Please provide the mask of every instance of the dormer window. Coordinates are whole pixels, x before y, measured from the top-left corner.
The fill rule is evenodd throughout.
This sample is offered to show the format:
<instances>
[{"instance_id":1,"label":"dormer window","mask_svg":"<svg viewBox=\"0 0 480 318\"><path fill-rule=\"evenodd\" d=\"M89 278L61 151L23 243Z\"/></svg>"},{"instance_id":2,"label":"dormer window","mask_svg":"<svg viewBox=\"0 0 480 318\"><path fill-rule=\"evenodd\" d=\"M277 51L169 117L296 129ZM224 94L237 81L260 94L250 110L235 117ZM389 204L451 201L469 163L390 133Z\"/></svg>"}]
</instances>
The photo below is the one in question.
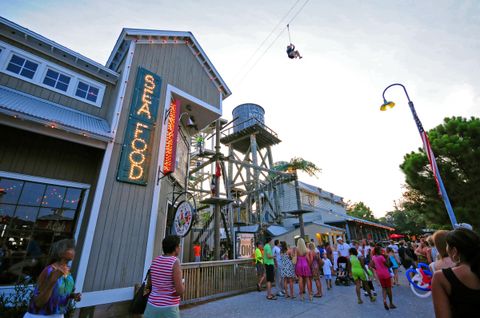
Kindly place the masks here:
<instances>
[{"instance_id":1,"label":"dormer window","mask_svg":"<svg viewBox=\"0 0 480 318\"><path fill-rule=\"evenodd\" d=\"M39 64L15 54L13 54L7 67L7 70L11 72L22 76L31 79L33 79L34 76Z\"/></svg>"},{"instance_id":2,"label":"dormer window","mask_svg":"<svg viewBox=\"0 0 480 318\"><path fill-rule=\"evenodd\" d=\"M102 103L106 88L106 85L91 78L74 71L74 70L60 65L36 55L4 42L0 40L0 74L4 73L10 76L32 83L41 87L97 107L102 107Z\"/></svg>"},{"instance_id":3,"label":"dormer window","mask_svg":"<svg viewBox=\"0 0 480 318\"><path fill-rule=\"evenodd\" d=\"M47 85L55 88L65 92L67 91L69 83L70 83L71 77L60 73L51 69L48 69L44 79L43 83Z\"/></svg>"}]
</instances>

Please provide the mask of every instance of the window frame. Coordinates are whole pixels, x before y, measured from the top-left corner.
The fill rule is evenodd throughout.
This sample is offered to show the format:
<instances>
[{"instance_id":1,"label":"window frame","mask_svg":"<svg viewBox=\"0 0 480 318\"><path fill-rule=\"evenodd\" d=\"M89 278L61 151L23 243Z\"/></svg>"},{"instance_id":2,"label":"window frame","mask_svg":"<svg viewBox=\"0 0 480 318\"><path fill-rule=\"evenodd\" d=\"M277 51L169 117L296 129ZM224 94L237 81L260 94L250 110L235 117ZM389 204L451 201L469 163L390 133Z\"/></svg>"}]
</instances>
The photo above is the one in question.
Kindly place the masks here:
<instances>
[{"instance_id":1,"label":"window frame","mask_svg":"<svg viewBox=\"0 0 480 318\"><path fill-rule=\"evenodd\" d=\"M93 103L93 101L88 100L87 95L88 97L88 92L92 87L97 89L98 90L97 99L95 102L97 102L100 97L101 92L101 88L87 81L81 80L83 79L78 79L74 88L73 94L78 98L87 100L88 101ZM88 86L88 89L87 89L85 98L79 97L81 96L76 95L78 88L81 82Z\"/></svg>"},{"instance_id":2,"label":"window frame","mask_svg":"<svg viewBox=\"0 0 480 318\"><path fill-rule=\"evenodd\" d=\"M49 87L49 88L59 92L63 94L69 94L71 89L72 83L74 77L70 74L63 72L55 68L48 65L47 64L41 78L41 83ZM50 85L44 83L44 81L47 76L47 74L49 70L55 72L59 74L59 76L62 75L69 77L70 79L68 86L66 91L64 91L55 87L58 82L59 82L59 77L55 82L55 86L49 86Z\"/></svg>"},{"instance_id":3,"label":"window frame","mask_svg":"<svg viewBox=\"0 0 480 318\"><path fill-rule=\"evenodd\" d=\"M35 81L41 71L41 67L42 63L35 59L28 56L27 56L21 52L18 52L10 50L7 55L6 64L5 62L4 69L6 73L7 71L7 73L23 80L30 81ZM14 55L15 55L26 60L34 63L37 64L37 68L34 73L33 77L31 78L21 75L21 71L23 70L24 66L20 69L20 73L16 73L7 69L7 68L11 61Z\"/></svg>"},{"instance_id":4,"label":"window frame","mask_svg":"<svg viewBox=\"0 0 480 318\"><path fill-rule=\"evenodd\" d=\"M106 85L82 75L70 69L68 69L24 50L1 41L0 42L0 46L3 50L0 54L0 72L8 75L34 84L55 92L83 102L101 109L106 88ZM31 79L7 70L7 67L13 55L14 54L39 64L33 78ZM48 69L70 77L70 81L66 91L61 90L43 83L45 77ZM75 94L79 81L83 82L100 90L95 103L85 98L79 97Z\"/></svg>"},{"instance_id":5,"label":"window frame","mask_svg":"<svg viewBox=\"0 0 480 318\"><path fill-rule=\"evenodd\" d=\"M78 242L78 240L82 224L84 220L86 206L91 187L91 185L87 184L80 183L72 181L68 181L37 176L15 173L0 170L0 177L14 179L26 182L43 183L43 184L82 189L84 192L81 203L80 210L75 226L73 230L74 236L75 241ZM14 292L14 285L2 285L0 288L0 293L3 293L7 295ZM28 285L32 288L33 288L33 285Z\"/></svg>"}]
</instances>

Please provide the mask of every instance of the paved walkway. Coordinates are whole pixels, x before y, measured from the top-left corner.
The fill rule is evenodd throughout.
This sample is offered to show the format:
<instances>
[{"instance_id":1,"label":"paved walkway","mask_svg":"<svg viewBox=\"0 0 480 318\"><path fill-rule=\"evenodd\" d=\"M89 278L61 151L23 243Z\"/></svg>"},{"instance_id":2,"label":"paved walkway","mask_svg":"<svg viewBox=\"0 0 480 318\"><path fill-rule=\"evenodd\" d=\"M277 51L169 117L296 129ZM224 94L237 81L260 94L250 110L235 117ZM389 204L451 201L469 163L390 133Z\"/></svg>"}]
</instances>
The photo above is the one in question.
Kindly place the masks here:
<instances>
[{"instance_id":1,"label":"paved walkway","mask_svg":"<svg viewBox=\"0 0 480 318\"><path fill-rule=\"evenodd\" d=\"M372 304L367 297L363 297L364 303L360 305L356 303L355 287L334 286L329 292L325 290L323 298L314 298L312 302L306 300L302 302L297 298L292 300L279 297L274 301L266 300L266 291L258 292L253 292L219 300L192 307L182 308L181 313L181 318L195 318L212 317L216 318L255 317L289 318L294 317L325 317L329 318L342 317L398 317L407 318L418 317L427 318L434 317L433 308L430 298L422 299L412 294L403 273L400 273L402 285L393 288L394 302L398 308L387 312L383 307L381 289L375 284L379 298ZM321 284L325 287L323 279ZM298 296L298 284L296 290Z\"/></svg>"}]
</instances>

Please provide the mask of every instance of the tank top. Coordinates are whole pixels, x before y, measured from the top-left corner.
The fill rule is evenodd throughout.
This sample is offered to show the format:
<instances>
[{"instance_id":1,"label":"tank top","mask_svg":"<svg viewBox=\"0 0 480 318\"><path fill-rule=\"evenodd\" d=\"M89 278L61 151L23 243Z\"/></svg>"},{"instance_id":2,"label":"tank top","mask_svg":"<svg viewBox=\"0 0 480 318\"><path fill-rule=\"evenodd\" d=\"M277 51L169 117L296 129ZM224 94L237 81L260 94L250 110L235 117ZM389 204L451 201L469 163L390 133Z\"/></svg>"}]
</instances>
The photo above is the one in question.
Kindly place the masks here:
<instances>
[{"instance_id":1,"label":"tank top","mask_svg":"<svg viewBox=\"0 0 480 318\"><path fill-rule=\"evenodd\" d=\"M457 277L451 268L442 269L442 271L451 286L450 302L452 311L452 317L474 317L478 315L478 305L480 298L480 289L471 289L463 284Z\"/></svg>"},{"instance_id":2,"label":"tank top","mask_svg":"<svg viewBox=\"0 0 480 318\"><path fill-rule=\"evenodd\" d=\"M174 256L165 256L161 255L154 259L151 266L151 274L152 289L148 299L148 303L156 307L178 306L180 302L180 296L175 295L176 291L173 279L173 266L177 258Z\"/></svg>"},{"instance_id":3,"label":"tank top","mask_svg":"<svg viewBox=\"0 0 480 318\"><path fill-rule=\"evenodd\" d=\"M361 263L357 256L351 255L350 258L350 260L352 272L360 273L363 272L363 267L362 269Z\"/></svg>"},{"instance_id":4,"label":"tank top","mask_svg":"<svg viewBox=\"0 0 480 318\"><path fill-rule=\"evenodd\" d=\"M74 279L70 273L66 276L60 276L57 281L52 290L51 295L47 302L44 306L40 308L36 307L34 302L34 298L39 295L40 291L37 286L34 291L33 296L30 302L29 306L28 313L39 315L48 315L65 314L68 310L69 305L71 301L70 295L74 292ZM41 275L46 274L46 279L50 276L54 270L53 266L49 264L44 270Z\"/></svg>"}]
</instances>

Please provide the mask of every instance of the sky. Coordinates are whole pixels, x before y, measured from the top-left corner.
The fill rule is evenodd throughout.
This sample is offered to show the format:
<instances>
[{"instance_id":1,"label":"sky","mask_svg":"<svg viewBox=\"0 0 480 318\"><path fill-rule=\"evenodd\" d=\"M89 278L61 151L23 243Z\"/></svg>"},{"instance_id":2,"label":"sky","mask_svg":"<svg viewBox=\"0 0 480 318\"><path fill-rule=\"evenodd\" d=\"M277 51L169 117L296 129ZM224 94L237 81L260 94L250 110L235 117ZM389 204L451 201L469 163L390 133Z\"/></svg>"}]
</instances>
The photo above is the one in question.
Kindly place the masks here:
<instances>
[{"instance_id":1,"label":"sky","mask_svg":"<svg viewBox=\"0 0 480 318\"><path fill-rule=\"evenodd\" d=\"M480 117L480 1L442 0L373 0L369 1L337 0L310 0L290 24L291 39L304 58L300 60L289 60L284 51L289 40L284 21L253 58L249 59L292 6L296 5L285 21L289 21L307 0L284 0L132 1L2 1L0 15L103 64L107 59L123 27L191 31L233 93L223 104L224 117L229 119L234 106L247 102L259 104L265 109L265 124L278 133L282 142L272 148L275 162L299 156L316 164L323 170L317 177L301 176L301 180L343 197L345 201L364 201L378 218L394 208L394 201L401 199L405 179L399 167L404 155L421 147L421 140L410 112L403 92L398 86L387 91L387 99L395 101L397 106L387 112L379 112L383 89L391 83L404 83L426 130L433 129L449 116Z\"/></svg>"}]
</instances>

